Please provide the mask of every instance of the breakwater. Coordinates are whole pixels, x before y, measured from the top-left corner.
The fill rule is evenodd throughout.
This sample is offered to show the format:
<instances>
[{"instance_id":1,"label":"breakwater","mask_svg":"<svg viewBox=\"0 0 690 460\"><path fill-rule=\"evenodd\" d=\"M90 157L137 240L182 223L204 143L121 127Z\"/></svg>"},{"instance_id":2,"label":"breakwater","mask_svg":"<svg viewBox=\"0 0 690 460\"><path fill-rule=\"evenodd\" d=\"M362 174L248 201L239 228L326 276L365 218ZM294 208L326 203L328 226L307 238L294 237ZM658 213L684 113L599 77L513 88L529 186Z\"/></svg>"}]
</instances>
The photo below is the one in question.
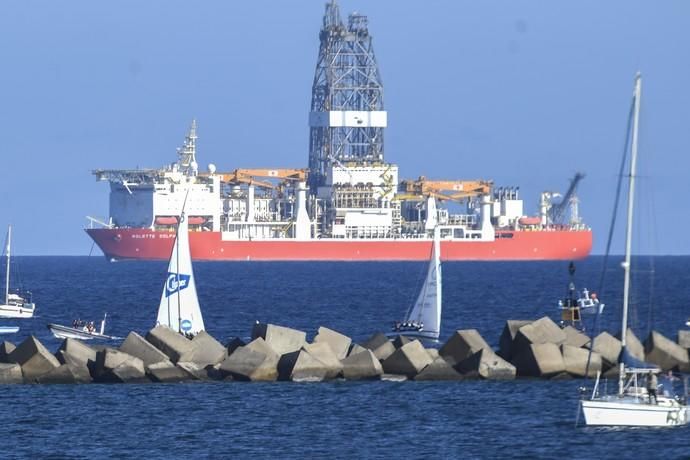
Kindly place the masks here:
<instances>
[{"instance_id":1,"label":"breakwater","mask_svg":"<svg viewBox=\"0 0 690 460\"><path fill-rule=\"evenodd\" d=\"M614 378L618 371L615 364L622 348L620 339L605 331L592 339L570 326L562 329L546 316L535 321L507 320L500 337L498 350L493 350L476 329L457 330L440 348L425 347L422 342L402 336L388 337L379 331L359 345L343 334L321 326L310 343L305 332L273 324L255 323L249 342L234 337L224 345L205 331L190 339L164 326L157 326L144 336L132 331L119 347L86 344L73 339L65 339L54 354L32 335L16 346L8 341L0 343L0 383L73 383L179 382L196 380L317 382L341 378L348 380L384 379L401 380L437 380L541 378L546 379L580 378L602 372L604 377ZM690 372L690 330L679 331L676 342L653 330L643 343L629 329L626 338L628 351L633 357L656 364L662 369Z\"/></svg>"}]
</instances>

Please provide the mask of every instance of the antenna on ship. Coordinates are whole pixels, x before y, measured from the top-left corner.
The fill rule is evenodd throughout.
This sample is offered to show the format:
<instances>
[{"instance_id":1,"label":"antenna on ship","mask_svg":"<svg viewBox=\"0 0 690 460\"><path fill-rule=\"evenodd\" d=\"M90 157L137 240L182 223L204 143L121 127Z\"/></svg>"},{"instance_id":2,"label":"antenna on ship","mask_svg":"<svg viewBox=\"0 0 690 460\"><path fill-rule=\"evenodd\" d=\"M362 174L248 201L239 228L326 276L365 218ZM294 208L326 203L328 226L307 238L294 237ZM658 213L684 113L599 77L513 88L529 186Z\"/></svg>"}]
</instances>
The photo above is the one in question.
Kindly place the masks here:
<instances>
[{"instance_id":1,"label":"antenna on ship","mask_svg":"<svg viewBox=\"0 0 690 460\"><path fill-rule=\"evenodd\" d=\"M197 138L196 131L196 121L194 118L191 123L190 128L183 144L183 146L177 149L178 159L177 163L181 171L185 173L188 176L196 176L198 172L198 164L196 161L196 142Z\"/></svg>"}]
</instances>

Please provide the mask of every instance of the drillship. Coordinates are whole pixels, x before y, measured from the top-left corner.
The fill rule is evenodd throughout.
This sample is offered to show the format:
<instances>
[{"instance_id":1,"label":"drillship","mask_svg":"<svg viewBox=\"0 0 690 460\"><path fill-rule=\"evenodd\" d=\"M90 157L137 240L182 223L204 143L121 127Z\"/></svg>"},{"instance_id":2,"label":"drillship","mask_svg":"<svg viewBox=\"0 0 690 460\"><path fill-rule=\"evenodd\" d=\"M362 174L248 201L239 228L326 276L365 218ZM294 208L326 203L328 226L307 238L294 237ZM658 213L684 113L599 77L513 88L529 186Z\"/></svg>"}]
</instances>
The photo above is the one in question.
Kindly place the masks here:
<instances>
[{"instance_id":1,"label":"drillship","mask_svg":"<svg viewBox=\"0 0 690 460\"><path fill-rule=\"evenodd\" d=\"M196 125L193 121L175 163L160 169L93 170L96 179L110 182L110 216L106 219L92 218L87 232L109 259L167 259L171 252L177 220L186 198L192 258L199 260L306 261L380 261L427 260L431 251L434 229L439 227L442 260L545 260L585 258L592 249L592 232L579 218L576 188L583 175L577 173L564 194L542 192L538 216L525 216L518 187L497 187L488 180L399 180L397 165L384 161L384 130L388 124L383 102L383 87L373 48L366 15L352 13L344 24L336 1L329 2L324 15L309 118L310 137L308 169L273 168L237 169L231 172L218 172L212 163L201 172L196 157Z\"/></svg>"}]
</instances>

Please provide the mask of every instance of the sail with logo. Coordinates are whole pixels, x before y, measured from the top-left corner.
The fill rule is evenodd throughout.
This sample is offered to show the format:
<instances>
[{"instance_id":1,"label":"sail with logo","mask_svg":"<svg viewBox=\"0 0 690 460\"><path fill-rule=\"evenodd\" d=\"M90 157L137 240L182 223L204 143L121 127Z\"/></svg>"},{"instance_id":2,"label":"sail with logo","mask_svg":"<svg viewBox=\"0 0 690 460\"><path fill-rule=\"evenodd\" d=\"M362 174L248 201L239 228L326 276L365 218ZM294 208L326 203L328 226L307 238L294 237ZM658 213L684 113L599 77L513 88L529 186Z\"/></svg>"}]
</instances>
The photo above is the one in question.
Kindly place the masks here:
<instances>
[{"instance_id":1,"label":"sail with logo","mask_svg":"<svg viewBox=\"0 0 690 460\"><path fill-rule=\"evenodd\" d=\"M163 289L156 324L165 325L185 335L195 335L205 329L197 295L190 251L189 238L188 220L183 209L180 217L175 240L169 263L166 280Z\"/></svg>"}]
</instances>

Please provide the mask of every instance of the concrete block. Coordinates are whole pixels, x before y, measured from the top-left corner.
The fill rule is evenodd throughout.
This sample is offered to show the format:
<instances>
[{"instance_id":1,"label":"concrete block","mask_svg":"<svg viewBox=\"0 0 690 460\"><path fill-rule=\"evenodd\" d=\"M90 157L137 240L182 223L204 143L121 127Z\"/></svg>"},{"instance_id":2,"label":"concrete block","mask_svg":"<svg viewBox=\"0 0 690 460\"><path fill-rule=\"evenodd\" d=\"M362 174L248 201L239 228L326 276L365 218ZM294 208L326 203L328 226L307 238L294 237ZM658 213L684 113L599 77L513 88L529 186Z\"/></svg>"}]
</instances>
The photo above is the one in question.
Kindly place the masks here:
<instances>
[{"instance_id":1,"label":"concrete block","mask_svg":"<svg viewBox=\"0 0 690 460\"><path fill-rule=\"evenodd\" d=\"M394 346L388 338L383 333L379 332L371 336L362 346L372 351L377 358L381 361L386 359L396 350Z\"/></svg>"},{"instance_id":2,"label":"concrete block","mask_svg":"<svg viewBox=\"0 0 690 460\"><path fill-rule=\"evenodd\" d=\"M509 361L512 357L513 342L519 328L531 323L531 320L507 320L499 340L499 348L498 355Z\"/></svg>"},{"instance_id":3,"label":"concrete block","mask_svg":"<svg viewBox=\"0 0 690 460\"><path fill-rule=\"evenodd\" d=\"M319 343L323 342L327 343L335 354L338 360L344 359L348 354L349 349L352 342L351 338L344 335L338 332L325 327L319 327L316 335L313 341L315 343Z\"/></svg>"},{"instance_id":4,"label":"concrete block","mask_svg":"<svg viewBox=\"0 0 690 460\"><path fill-rule=\"evenodd\" d=\"M279 380L290 380L296 382L319 382L325 380L329 371L327 366L303 349L284 354L280 358L278 365Z\"/></svg>"},{"instance_id":5,"label":"concrete block","mask_svg":"<svg viewBox=\"0 0 690 460\"><path fill-rule=\"evenodd\" d=\"M516 373L516 367L496 354L489 348L483 348L456 364L455 369L462 373L465 378L479 377L490 380L511 380L515 379Z\"/></svg>"},{"instance_id":6,"label":"concrete block","mask_svg":"<svg viewBox=\"0 0 690 460\"><path fill-rule=\"evenodd\" d=\"M273 356L266 356L268 354L246 347L239 347L220 364L219 371L225 375L230 375L233 379L243 381L274 381L278 378L277 361Z\"/></svg>"},{"instance_id":7,"label":"concrete block","mask_svg":"<svg viewBox=\"0 0 690 460\"><path fill-rule=\"evenodd\" d=\"M536 321L519 328L516 334L513 342L512 353L512 357L525 353L530 353L529 349L532 344L549 344L562 345L566 340L566 334L557 324L552 321L549 317L545 316Z\"/></svg>"},{"instance_id":8,"label":"concrete block","mask_svg":"<svg viewBox=\"0 0 690 460\"><path fill-rule=\"evenodd\" d=\"M531 344L519 354L515 356L512 363L517 369L517 375L522 376L548 378L565 371L565 364L559 346L554 343L541 343L539 344Z\"/></svg>"},{"instance_id":9,"label":"concrete block","mask_svg":"<svg viewBox=\"0 0 690 460\"><path fill-rule=\"evenodd\" d=\"M439 350L439 354L450 363L454 365L464 360L470 356L484 348L491 349L487 342L482 337L476 329L468 329L466 330L457 330Z\"/></svg>"},{"instance_id":10,"label":"concrete block","mask_svg":"<svg viewBox=\"0 0 690 460\"><path fill-rule=\"evenodd\" d=\"M592 350L600 354L602 358L602 363L604 370L606 370L613 366L617 365L618 360L621 350L621 342L616 338L607 332L603 332L593 339Z\"/></svg>"},{"instance_id":11,"label":"concrete block","mask_svg":"<svg viewBox=\"0 0 690 460\"><path fill-rule=\"evenodd\" d=\"M25 381L30 382L34 382L36 378L60 366L60 364L56 357L39 341L33 335L26 339L9 355L8 359L21 365Z\"/></svg>"},{"instance_id":12,"label":"concrete block","mask_svg":"<svg viewBox=\"0 0 690 460\"><path fill-rule=\"evenodd\" d=\"M61 364L66 364L68 360L74 364L77 364L86 368L88 365L89 361L95 362L96 358L96 350L78 340L70 338L68 338L63 341L56 354L56 357Z\"/></svg>"},{"instance_id":13,"label":"concrete block","mask_svg":"<svg viewBox=\"0 0 690 460\"><path fill-rule=\"evenodd\" d=\"M13 343L6 341L2 341L0 344L0 363L10 363L9 356L16 347Z\"/></svg>"},{"instance_id":14,"label":"concrete block","mask_svg":"<svg viewBox=\"0 0 690 460\"><path fill-rule=\"evenodd\" d=\"M600 354L592 351L590 356L590 350L576 347L568 344L564 344L560 347L566 372L575 377L596 377L597 373L602 371L602 359Z\"/></svg>"},{"instance_id":15,"label":"concrete block","mask_svg":"<svg viewBox=\"0 0 690 460\"><path fill-rule=\"evenodd\" d=\"M187 381L192 379L188 372L167 360L165 361L161 361L145 366L146 375L154 382L167 383Z\"/></svg>"},{"instance_id":16,"label":"concrete block","mask_svg":"<svg viewBox=\"0 0 690 460\"><path fill-rule=\"evenodd\" d=\"M391 341L393 345L396 350L409 343L413 341L413 339L403 335L396 335Z\"/></svg>"},{"instance_id":17,"label":"concrete block","mask_svg":"<svg viewBox=\"0 0 690 460\"><path fill-rule=\"evenodd\" d=\"M281 355L299 350L306 342L306 333L298 330L276 325L260 323L257 322L254 326L252 332L252 339L259 337L263 338L273 349L276 352Z\"/></svg>"},{"instance_id":18,"label":"concrete block","mask_svg":"<svg viewBox=\"0 0 690 460\"><path fill-rule=\"evenodd\" d=\"M186 373L191 380L210 380L215 377L213 376L215 368L211 365L204 366L198 363L192 362L178 362L176 366Z\"/></svg>"},{"instance_id":19,"label":"concrete block","mask_svg":"<svg viewBox=\"0 0 690 460\"><path fill-rule=\"evenodd\" d=\"M223 361L227 356L227 349L213 337L205 331L202 331L193 337L192 341L191 341L194 347L193 358L184 361L190 361L195 363L202 367L209 365L214 365Z\"/></svg>"},{"instance_id":20,"label":"concrete block","mask_svg":"<svg viewBox=\"0 0 690 460\"><path fill-rule=\"evenodd\" d=\"M408 380L408 377L404 375L394 374L389 374L383 373L380 377L381 382L382 381L389 382L403 382Z\"/></svg>"},{"instance_id":21,"label":"concrete block","mask_svg":"<svg viewBox=\"0 0 690 460\"><path fill-rule=\"evenodd\" d=\"M626 348L632 357L645 362L645 353L644 346L634 333L629 327L626 331ZM620 332L616 336L620 341Z\"/></svg>"},{"instance_id":22,"label":"concrete block","mask_svg":"<svg viewBox=\"0 0 690 460\"><path fill-rule=\"evenodd\" d=\"M414 377L414 380L421 381L459 380L463 380L463 376L450 365L446 360L439 356L437 356L433 361Z\"/></svg>"},{"instance_id":23,"label":"concrete block","mask_svg":"<svg viewBox=\"0 0 690 460\"><path fill-rule=\"evenodd\" d=\"M106 381L118 383L141 383L150 382L150 380L146 377L144 365L141 359L134 357L130 357L130 358L103 376L102 377L101 381Z\"/></svg>"},{"instance_id":24,"label":"concrete block","mask_svg":"<svg viewBox=\"0 0 690 460\"><path fill-rule=\"evenodd\" d=\"M92 378L85 362L78 364L65 363L44 374L37 378L37 382L41 384L76 384L91 383ZM68 356L68 361L73 356L64 351L65 355Z\"/></svg>"},{"instance_id":25,"label":"concrete block","mask_svg":"<svg viewBox=\"0 0 690 460\"><path fill-rule=\"evenodd\" d=\"M566 380L572 380L573 376L567 372L561 372L549 378L549 380L559 381Z\"/></svg>"},{"instance_id":26,"label":"concrete block","mask_svg":"<svg viewBox=\"0 0 690 460\"><path fill-rule=\"evenodd\" d=\"M20 384L24 382L21 365L14 363L0 363L0 384Z\"/></svg>"},{"instance_id":27,"label":"concrete block","mask_svg":"<svg viewBox=\"0 0 690 460\"><path fill-rule=\"evenodd\" d=\"M652 331L648 337L645 343L646 361L656 364L661 367L664 371L669 370L677 370L684 373L690 372L690 364L687 350L656 331Z\"/></svg>"},{"instance_id":28,"label":"concrete block","mask_svg":"<svg viewBox=\"0 0 690 460\"><path fill-rule=\"evenodd\" d=\"M368 349L358 344L352 344L348 352L348 356L352 356L358 353L368 350Z\"/></svg>"},{"instance_id":29,"label":"concrete block","mask_svg":"<svg viewBox=\"0 0 690 460\"><path fill-rule=\"evenodd\" d=\"M235 337L227 343L226 348L227 352L227 356L228 355L232 354L237 348L247 345L246 344L243 340L238 337Z\"/></svg>"},{"instance_id":30,"label":"concrete block","mask_svg":"<svg viewBox=\"0 0 690 460\"><path fill-rule=\"evenodd\" d=\"M426 348L426 350L432 360L433 361L437 359L440 355L439 350L435 348Z\"/></svg>"},{"instance_id":31,"label":"concrete block","mask_svg":"<svg viewBox=\"0 0 690 460\"><path fill-rule=\"evenodd\" d=\"M431 358L419 340L414 340L400 347L386 359L382 363L384 372L388 373L405 375L411 378L415 376L419 373L427 366L433 362Z\"/></svg>"},{"instance_id":32,"label":"concrete block","mask_svg":"<svg viewBox=\"0 0 690 460\"><path fill-rule=\"evenodd\" d=\"M565 344L579 348L584 347L589 344L591 340L589 336L569 325L562 329L566 337Z\"/></svg>"},{"instance_id":33,"label":"concrete block","mask_svg":"<svg viewBox=\"0 0 690 460\"><path fill-rule=\"evenodd\" d=\"M144 364L141 359L113 348L107 348L97 352L94 374L95 381L104 382L121 383L130 382L139 382L146 381Z\"/></svg>"},{"instance_id":34,"label":"concrete block","mask_svg":"<svg viewBox=\"0 0 690 460\"><path fill-rule=\"evenodd\" d=\"M161 351L174 363L181 361L190 361L194 353L194 346L191 341L181 334L174 330L166 326L159 325L148 332L145 339Z\"/></svg>"},{"instance_id":35,"label":"concrete block","mask_svg":"<svg viewBox=\"0 0 690 460\"><path fill-rule=\"evenodd\" d=\"M325 365L327 369L326 380L337 378L342 372L342 364L337 356L331 348L330 344L324 341L316 343L304 345L303 350L305 351Z\"/></svg>"},{"instance_id":36,"label":"concrete block","mask_svg":"<svg viewBox=\"0 0 690 460\"><path fill-rule=\"evenodd\" d=\"M346 380L353 380L378 379L383 373L383 369L379 360L373 352L369 349L365 349L365 351L351 355L341 361L343 365L343 375Z\"/></svg>"},{"instance_id":37,"label":"concrete block","mask_svg":"<svg viewBox=\"0 0 690 460\"><path fill-rule=\"evenodd\" d=\"M686 349L690 349L690 330L679 330L678 333L678 343L681 347ZM0 360L1 358L1 353L2 355L1 347L0 349Z\"/></svg>"},{"instance_id":38,"label":"concrete block","mask_svg":"<svg viewBox=\"0 0 690 460\"><path fill-rule=\"evenodd\" d=\"M157 348L143 337L132 330L128 335L122 344L120 345L119 350L132 356L137 357L142 360L145 366L150 366L157 363L171 363L168 356Z\"/></svg>"}]
</instances>

